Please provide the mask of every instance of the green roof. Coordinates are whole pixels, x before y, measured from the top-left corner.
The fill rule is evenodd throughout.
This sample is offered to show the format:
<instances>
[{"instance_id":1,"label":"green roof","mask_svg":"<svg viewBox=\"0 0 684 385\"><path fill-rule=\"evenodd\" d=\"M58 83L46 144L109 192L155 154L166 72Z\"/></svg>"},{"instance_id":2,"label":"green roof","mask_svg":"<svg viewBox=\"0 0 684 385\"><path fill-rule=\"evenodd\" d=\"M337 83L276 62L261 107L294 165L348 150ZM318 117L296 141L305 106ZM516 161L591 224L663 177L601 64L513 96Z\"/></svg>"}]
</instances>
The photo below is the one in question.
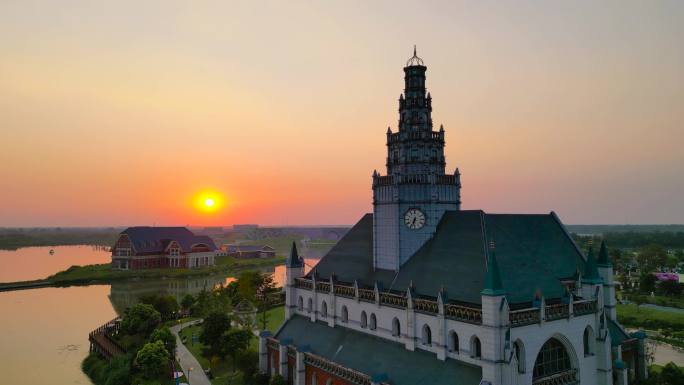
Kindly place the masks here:
<instances>
[{"instance_id":1,"label":"green roof","mask_svg":"<svg viewBox=\"0 0 684 385\"><path fill-rule=\"evenodd\" d=\"M602 241L601 243L597 265L603 267L608 267L612 266L608 253L607 248L605 241Z\"/></svg>"},{"instance_id":2,"label":"green roof","mask_svg":"<svg viewBox=\"0 0 684 385\"><path fill-rule=\"evenodd\" d=\"M332 328L321 322L314 323L302 316L294 316L282 326L276 337L279 341L290 339L299 347L307 346L310 353L326 358L348 368L356 370L376 378L383 378L393 385L438 385L442 384L459 385L478 385L482 377L481 368L451 359L444 361L438 360L435 354L420 350L410 351L401 344L339 326ZM373 354L378 351L382 354Z\"/></svg>"},{"instance_id":3,"label":"green roof","mask_svg":"<svg viewBox=\"0 0 684 385\"><path fill-rule=\"evenodd\" d=\"M621 345L626 341L632 339L626 332L623 328L614 321L608 318L608 328L611 338L611 346L617 346Z\"/></svg>"},{"instance_id":4,"label":"green roof","mask_svg":"<svg viewBox=\"0 0 684 385\"><path fill-rule=\"evenodd\" d=\"M501 295L506 293L503 289L499 270L494 250L490 254L489 260L487 266L488 266L485 281L485 286L481 293L484 295L492 296L496 296Z\"/></svg>"},{"instance_id":5,"label":"green roof","mask_svg":"<svg viewBox=\"0 0 684 385\"><path fill-rule=\"evenodd\" d=\"M590 245L587 256L587 261L585 265L584 273L582 277L582 282L591 283L595 284L603 282L599 275L597 267L597 263L593 253L593 249Z\"/></svg>"},{"instance_id":6,"label":"green roof","mask_svg":"<svg viewBox=\"0 0 684 385\"><path fill-rule=\"evenodd\" d=\"M398 273L387 270L373 271L373 214L366 214L317 264L315 271L325 280L333 273L338 280L350 283L357 279L362 286L373 287L376 281L385 289L406 291L412 281L417 294L436 297L442 286L449 294L449 300L480 304L481 292L485 287L487 244L491 241L496 241L496 256L502 287L511 303L531 302L538 288L546 298L561 298L565 292L561 279L572 279L578 271L583 271L585 263L582 255L555 214L488 214L478 210L446 211L437 227L436 234L427 242L403 265Z\"/></svg>"}]
</instances>

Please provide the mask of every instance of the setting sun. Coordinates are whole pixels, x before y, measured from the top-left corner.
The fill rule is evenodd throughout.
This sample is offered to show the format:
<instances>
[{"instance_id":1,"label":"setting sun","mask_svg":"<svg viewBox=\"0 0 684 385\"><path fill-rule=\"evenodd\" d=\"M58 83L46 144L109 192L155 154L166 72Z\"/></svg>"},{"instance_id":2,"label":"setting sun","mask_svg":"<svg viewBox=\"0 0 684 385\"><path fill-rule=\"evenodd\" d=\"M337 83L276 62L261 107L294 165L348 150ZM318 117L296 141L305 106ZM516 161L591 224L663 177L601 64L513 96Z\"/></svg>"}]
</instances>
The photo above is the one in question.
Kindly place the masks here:
<instances>
[{"instance_id":1,"label":"setting sun","mask_svg":"<svg viewBox=\"0 0 684 385\"><path fill-rule=\"evenodd\" d=\"M193 206L199 211L207 213L215 212L222 208L224 204L224 200L221 194L215 191L211 190L206 190L200 192L196 194L193 200Z\"/></svg>"}]
</instances>

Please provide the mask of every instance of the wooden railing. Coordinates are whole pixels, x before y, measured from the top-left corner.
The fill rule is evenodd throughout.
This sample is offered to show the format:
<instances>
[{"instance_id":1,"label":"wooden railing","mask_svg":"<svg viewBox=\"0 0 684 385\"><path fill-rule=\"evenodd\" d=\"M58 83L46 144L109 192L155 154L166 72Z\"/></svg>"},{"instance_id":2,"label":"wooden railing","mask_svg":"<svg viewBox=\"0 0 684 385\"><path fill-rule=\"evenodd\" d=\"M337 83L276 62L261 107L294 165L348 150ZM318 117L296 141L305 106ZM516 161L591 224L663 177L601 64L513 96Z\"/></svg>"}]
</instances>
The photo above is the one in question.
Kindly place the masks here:
<instances>
[{"instance_id":1,"label":"wooden railing","mask_svg":"<svg viewBox=\"0 0 684 385\"><path fill-rule=\"evenodd\" d=\"M121 321L120 317L117 317L94 330L89 333L90 351L92 352L96 352L105 358L110 359L117 356L125 354L125 349L115 340L111 337L117 334L120 330Z\"/></svg>"},{"instance_id":2,"label":"wooden railing","mask_svg":"<svg viewBox=\"0 0 684 385\"><path fill-rule=\"evenodd\" d=\"M571 369L566 371L565 371L540 378L533 380L533 385L569 385L577 383L577 373L576 369Z\"/></svg>"}]
</instances>

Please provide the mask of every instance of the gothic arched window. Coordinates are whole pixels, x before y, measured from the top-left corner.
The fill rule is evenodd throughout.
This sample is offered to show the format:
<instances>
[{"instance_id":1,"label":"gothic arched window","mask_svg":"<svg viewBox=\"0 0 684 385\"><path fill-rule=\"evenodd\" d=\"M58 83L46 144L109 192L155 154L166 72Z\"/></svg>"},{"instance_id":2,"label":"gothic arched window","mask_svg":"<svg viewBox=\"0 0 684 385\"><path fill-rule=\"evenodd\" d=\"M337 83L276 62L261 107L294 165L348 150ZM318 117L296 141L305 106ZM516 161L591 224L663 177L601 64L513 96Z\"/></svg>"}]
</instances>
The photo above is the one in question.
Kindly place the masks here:
<instances>
[{"instance_id":1,"label":"gothic arched window","mask_svg":"<svg viewBox=\"0 0 684 385\"><path fill-rule=\"evenodd\" d=\"M395 317L392 322L392 335L396 337L397 337L401 335L401 328L399 320Z\"/></svg>"},{"instance_id":2,"label":"gothic arched window","mask_svg":"<svg viewBox=\"0 0 684 385\"><path fill-rule=\"evenodd\" d=\"M587 327L584 331L583 336L583 343L584 355L587 356L591 355L594 353L593 348L593 341L594 339L592 327L588 326Z\"/></svg>"},{"instance_id":3,"label":"gothic arched window","mask_svg":"<svg viewBox=\"0 0 684 385\"><path fill-rule=\"evenodd\" d=\"M431 331L430 327L426 324L423 326L422 333L422 344L425 345L431 345L432 341L431 336Z\"/></svg>"},{"instance_id":4,"label":"gothic arched window","mask_svg":"<svg viewBox=\"0 0 684 385\"><path fill-rule=\"evenodd\" d=\"M297 306L299 311L302 311L303 309L303 300L302 296L299 296L298 299L298 304Z\"/></svg>"},{"instance_id":5,"label":"gothic arched window","mask_svg":"<svg viewBox=\"0 0 684 385\"><path fill-rule=\"evenodd\" d=\"M373 313L371 313L370 319L370 323L369 328L372 330L376 330L377 326L377 322L376 315Z\"/></svg>"},{"instance_id":6,"label":"gothic arched window","mask_svg":"<svg viewBox=\"0 0 684 385\"><path fill-rule=\"evenodd\" d=\"M480 359L481 357L481 343L478 337L477 336L473 336L471 340L471 357L473 358Z\"/></svg>"},{"instance_id":7,"label":"gothic arched window","mask_svg":"<svg viewBox=\"0 0 684 385\"><path fill-rule=\"evenodd\" d=\"M324 300L323 302L322 300L321 311L320 313L322 318L326 318L327 316L327 304Z\"/></svg>"},{"instance_id":8,"label":"gothic arched window","mask_svg":"<svg viewBox=\"0 0 684 385\"><path fill-rule=\"evenodd\" d=\"M309 298L307 304L307 312L310 313L313 311L313 303L312 298Z\"/></svg>"},{"instance_id":9,"label":"gothic arched window","mask_svg":"<svg viewBox=\"0 0 684 385\"><path fill-rule=\"evenodd\" d=\"M362 311L361 316L360 323L362 328L366 328L368 320L367 319L367 315L365 311Z\"/></svg>"},{"instance_id":10,"label":"gothic arched window","mask_svg":"<svg viewBox=\"0 0 684 385\"><path fill-rule=\"evenodd\" d=\"M517 369L519 373L524 373L525 371L525 357L524 346L520 340L517 340L513 345L513 347L514 355L517 361Z\"/></svg>"},{"instance_id":11,"label":"gothic arched window","mask_svg":"<svg viewBox=\"0 0 684 385\"><path fill-rule=\"evenodd\" d=\"M342 306L341 313L341 321L345 323L348 322L348 310L346 306Z\"/></svg>"},{"instance_id":12,"label":"gothic arched window","mask_svg":"<svg viewBox=\"0 0 684 385\"><path fill-rule=\"evenodd\" d=\"M554 384L574 384L576 376L572 370L570 357L564 345L558 339L551 338L544 344L536 358L533 371L533 384L540 380L552 376L557 380ZM559 376L565 372L566 376Z\"/></svg>"},{"instance_id":13,"label":"gothic arched window","mask_svg":"<svg viewBox=\"0 0 684 385\"><path fill-rule=\"evenodd\" d=\"M448 350L452 352L459 352L459 341L457 333L455 331L451 330L449 333L448 346Z\"/></svg>"}]
</instances>

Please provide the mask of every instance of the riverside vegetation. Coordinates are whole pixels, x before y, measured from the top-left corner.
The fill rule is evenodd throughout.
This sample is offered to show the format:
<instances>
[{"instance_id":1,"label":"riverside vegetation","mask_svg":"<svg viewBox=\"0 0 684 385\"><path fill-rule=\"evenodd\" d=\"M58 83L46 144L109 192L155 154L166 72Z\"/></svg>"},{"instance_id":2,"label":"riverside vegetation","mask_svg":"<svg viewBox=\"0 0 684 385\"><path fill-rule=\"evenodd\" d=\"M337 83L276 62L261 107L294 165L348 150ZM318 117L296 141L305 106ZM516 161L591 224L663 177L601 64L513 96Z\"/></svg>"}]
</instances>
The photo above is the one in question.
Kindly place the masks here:
<instances>
[{"instance_id":1,"label":"riverside vegetation","mask_svg":"<svg viewBox=\"0 0 684 385\"><path fill-rule=\"evenodd\" d=\"M188 294L178 303L174 297L153 295L139 298L140 302L126 310L122 318L120 332L111 336L127 353L108 361L93 353L85 359L82 366L84 371L96 385L128 385L132 384L155 385L172 384L171 371L174 361L175 339L167 327L189 319L203 319L202 323L182 329L180 335L185 344L205 369L209 369L213 384L269 384L270 379L258 373L257 339L253 332L257 326L274 329L283 321L282 295L270 275L252 271L246 271L241 273L236 281L208 290L203 290L195 296ZM258 312L256 317L236 317L232 309L244 302L252 304Z\"/></svg>"}]
</instances>

